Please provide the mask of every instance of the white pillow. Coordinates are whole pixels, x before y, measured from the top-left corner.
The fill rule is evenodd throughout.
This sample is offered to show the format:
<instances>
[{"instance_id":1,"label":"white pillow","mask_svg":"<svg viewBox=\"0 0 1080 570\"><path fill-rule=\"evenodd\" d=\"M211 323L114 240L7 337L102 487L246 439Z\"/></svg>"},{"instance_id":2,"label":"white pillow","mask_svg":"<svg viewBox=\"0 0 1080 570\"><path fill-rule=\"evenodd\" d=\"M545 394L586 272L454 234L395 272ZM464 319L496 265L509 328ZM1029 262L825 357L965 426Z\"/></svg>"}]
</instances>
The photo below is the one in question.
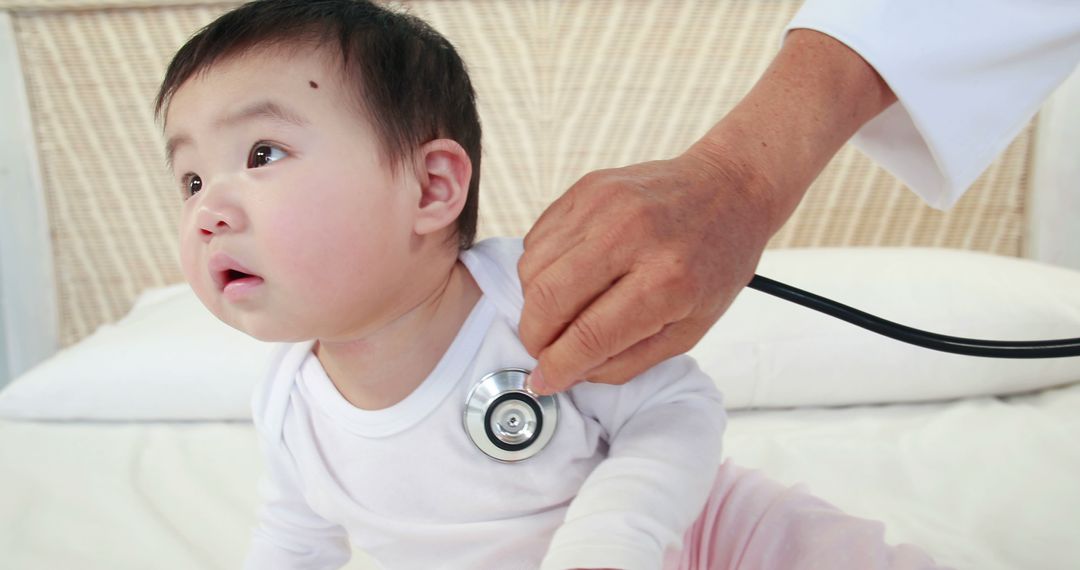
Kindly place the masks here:
<instances>
[{"instance_id":1,"label":"white pillow","mask_svg":"<svg viewBox=\"0 0 1080 570\"><path fill-rule=\"evenodd\" d=\"M891 340L810 310L747 288L720 321L691 352L724 391L728 408L767 407L903 402L1022 392L1080 380L1080 357L1039 360L1000 360L945 354ZM250 396L274 345L257 341L217 321L184 284L146 292L126 317L68 348L14 381L0 396L0 417L61 420L249 420ZM1029 261L969 252L934 249L839 248L768 250L763 257L758 273L897 322L938 333L1001 340L1080 337L1080 273Z\"/></svg>"},{"instance_id":2,"label":"white pillow","mask_svg":"<svg viewBox=\"0 0 1080 570\"><path fill-rule=\"evenodd\" d=\"M728 311L691 352L722 389L729 408L839 405L922 401L1021 392L1080 381L1080 357L1028 360L985 358L942 353L897 341L755 290L744 289ZM920 248L827 248L815 249L767 250L756 273L840 302L891 321L940 334L992 340L1032 340L1080 337L1080 272L1030 261L967 251Z\"/></svg>"},{"instance_id":3,"label":"white pillow","mask_svg":"<svg viewBox=\"0 0 1080 570\"><path fill-rule=\"evenodd\" d=\"M220 322L199 302L186 283L147 291L138 299L129 314L117 322L100 327L95 333L47 360L13 381L0 395L0 417L30 419L63 420L250 420L250 398L256 382L262 377L273 344L260 342Z\"/></svg>"}]
</instances>

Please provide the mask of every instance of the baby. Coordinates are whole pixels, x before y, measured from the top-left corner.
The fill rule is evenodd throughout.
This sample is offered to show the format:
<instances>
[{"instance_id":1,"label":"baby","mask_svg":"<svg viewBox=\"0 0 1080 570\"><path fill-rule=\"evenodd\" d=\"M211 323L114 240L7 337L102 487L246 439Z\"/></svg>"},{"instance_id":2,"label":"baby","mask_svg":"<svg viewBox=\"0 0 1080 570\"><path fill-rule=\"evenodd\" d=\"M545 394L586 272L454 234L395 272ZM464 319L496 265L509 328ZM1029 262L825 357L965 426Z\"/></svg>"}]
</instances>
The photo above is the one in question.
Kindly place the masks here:
<instances>
[{"instance_id":1,"label":"baby","mask_svg":"<svg viewBox=\"0 0 1080 570\"><path fill-rule=\"evenodd\" d=\"M515 268L522 241L500 238L475 244L481 132L470 79L452 44L419 19L358 0L269 0L249 3L223 15L186 42L171 62L157 99L157 111L164 114L167 158L183 200L180 230L182 271L201 301L221 320L259 339L285 342L254 400L254 418L267 461L266 501L245 567L252 570L339 568L357 547L390 569L663 568L923 567L931 562L915 548L885 546L879 524L847 516L821 501L724 462L719 458L725 415L717 389L688 356L670 359L621 387L581 383L557 398L557 417L547 417L550 438L539 452L521 461L493 460L462 428L466 400L488 373L536 365L515 335L523 300Z\"/></svg>"}]
</instances>

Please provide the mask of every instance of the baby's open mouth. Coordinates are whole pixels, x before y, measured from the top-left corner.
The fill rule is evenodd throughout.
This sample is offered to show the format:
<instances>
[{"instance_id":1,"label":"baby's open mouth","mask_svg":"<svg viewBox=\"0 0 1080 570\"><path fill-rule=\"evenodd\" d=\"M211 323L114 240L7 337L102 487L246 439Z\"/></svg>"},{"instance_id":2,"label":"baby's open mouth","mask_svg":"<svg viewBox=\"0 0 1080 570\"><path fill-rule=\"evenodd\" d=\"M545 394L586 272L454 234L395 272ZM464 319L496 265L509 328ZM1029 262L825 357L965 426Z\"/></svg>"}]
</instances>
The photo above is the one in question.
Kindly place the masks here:
<instances>
[{"instance_id":1,"label":"baby's open mouth","mask_svg":"<svg viewBox=\"0 0 1080 570\"><path fill-rule=\"evenodd\" d=\"M247 271L247 268L226 254L219 252L211 256L208 266L211 276L219 291L242 288L246 285L253 286L263 282L261 277Z\"/></svg>"},{"instance_id":2,"label":"baby's open mouth","mask_svg":"<svg viewBox=\"0 0 1080 570\"><path fill-rule=\"evenodd\" d=\"M220 290L225 291L246 285L255 285L262 282L262 278L256 275L248 273L235 269L229 269L220 273L217 280Z\"/></svg>"},{"instance_id":3,"label":"baby's open mouth","mask_svg":"<svg viewBox=\"0 0 1080 570\"><path fill-rule=\"evenodd\" d=\"M263 279L258 276L234 269L230 269L220 273L219 287L223 295L228 299L236 301L246 297L253 289L263 283Z\"/></svg>"},{"instance_id":4,"label":"baby's open mouth","mask_svg":"<svg viewBox=\"0 0 1080 570\"><path fill-rule=\"evenodd\" d=\"M253 275L239 271L234 269L230 269L224 273L224 284L227 285L233 281L249 277L253 277Z\"/></svg>"}]
</instances>

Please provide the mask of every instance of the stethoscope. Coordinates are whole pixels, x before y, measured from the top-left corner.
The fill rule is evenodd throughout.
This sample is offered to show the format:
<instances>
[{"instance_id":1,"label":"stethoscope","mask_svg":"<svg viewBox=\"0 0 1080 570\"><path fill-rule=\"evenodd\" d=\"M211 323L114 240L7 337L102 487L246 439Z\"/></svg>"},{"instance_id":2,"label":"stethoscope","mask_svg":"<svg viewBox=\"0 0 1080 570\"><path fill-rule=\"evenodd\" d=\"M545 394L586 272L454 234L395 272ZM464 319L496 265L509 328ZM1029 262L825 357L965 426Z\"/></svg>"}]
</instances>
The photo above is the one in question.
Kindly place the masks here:
<instances>
[{"instance_id":1,"label":"stethoscope","mask_svg":"<svg viewBox=\"0 0 1080 570\"><path fill-rule=\"evenodd\" d=\"M464 414L465 430L478 449L493 459L511 464L532 457L546 446L553 436L558 420L558 395L537 395L526 388L525 381L529 372L519 368L504 368L486 375L470 392L466 400ZM950 353L991 358L1050 358L1080 356L1080 338L1033 341L1001 341L973 339L936 334L892 322L818 295L761 276L755 275L748 287L832 316L884 336L926 348Z\"/></svg>"},{"instance_id":2,"label":"stethoscope","mask_svg":"<svg viewBox=\"0 0 1080 570\"><path fill-rule=\"evenodd\" d=\"M538 395L527 389L525 383L529 372L519 368L505 368L486 375L471 391L466 401L464 416L465 429L476 446L488 456L499 461L511 463L526 459L538 453L547 445L555 431L558 418L558 404L556 395Z\"/></svg>"}]
</instances>

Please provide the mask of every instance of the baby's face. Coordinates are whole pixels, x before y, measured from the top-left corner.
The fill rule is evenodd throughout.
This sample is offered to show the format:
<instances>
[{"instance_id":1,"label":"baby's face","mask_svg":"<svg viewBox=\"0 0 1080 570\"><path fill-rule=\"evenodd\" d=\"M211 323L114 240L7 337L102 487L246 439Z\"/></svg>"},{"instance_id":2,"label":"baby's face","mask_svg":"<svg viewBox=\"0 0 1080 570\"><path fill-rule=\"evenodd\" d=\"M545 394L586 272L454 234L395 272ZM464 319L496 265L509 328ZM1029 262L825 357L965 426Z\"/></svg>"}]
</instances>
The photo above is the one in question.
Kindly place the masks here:
<instances>
[{"instance_id":1,"label":"baby's face","mask_svg":"<svg viewBox=\"0 0 1080 570\"><path fill-rule=\"evenodd\" d=\"M382 160L373 130L351 101L336 63L313 50L287 52L273 49L255 51L220 62L183 84L172 99L167 112L165 134L175 182L184 201L180 225L181 262L184 275L202 302L221 320L259 339L285 341L350 337L400 311L397 294L408 285L412 221L419 193L416 177L408 167L395 172Z\"/></svg>"}]
</instances>

